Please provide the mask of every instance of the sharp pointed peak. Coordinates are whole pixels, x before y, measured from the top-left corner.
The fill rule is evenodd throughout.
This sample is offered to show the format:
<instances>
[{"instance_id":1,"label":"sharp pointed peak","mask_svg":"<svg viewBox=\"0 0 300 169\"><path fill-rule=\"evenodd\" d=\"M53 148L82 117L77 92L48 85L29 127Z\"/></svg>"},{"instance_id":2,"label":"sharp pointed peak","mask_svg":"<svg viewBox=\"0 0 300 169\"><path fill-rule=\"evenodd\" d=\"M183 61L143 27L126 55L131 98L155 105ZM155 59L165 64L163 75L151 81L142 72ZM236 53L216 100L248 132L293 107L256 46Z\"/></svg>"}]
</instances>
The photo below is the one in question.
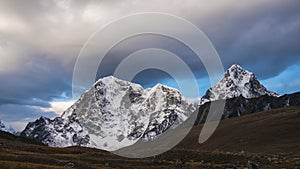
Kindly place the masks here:
<instances>
[{"instance_id":1,"label":"sharp pointed peak","mask_svg":"<svg viewBox=\"0 0 300 169\"><path fill-rule=\"evenodd\" d=\"M228 74L239 72L244 72L241 74L253 74L254 76L254 74L246 69L245 69L241 66L237 64L233 64L227 71L227 75Z\"/></svg>"},{"instance_id":2,"label":"sharp pointed peak","mask_svg":"<svg viewBox=\"0 0 300 169\"><path fill-rule=\"evenodd\" d=\"M160 89L164 88L167 89L174 90L178 91L178 89L172 87L159 83L158 83L152 88L155 89L160 88Z\"/></svg>"},{"instance_id":3,"label":"sharp pointed peak","mask_svg":"<svg viewBox=\"0 0 300 169\"><path fill-rule=\"evenodd\" d=\"M228 70L238 70L236 69L241 70L245 70L246 72L246 69L245 69L241 66L238 64L234 64L230 66Z\"/></svg>"},{"instance_id":4,"label":"sharp pointed peak","mask_svg":"<svg viewBox=\"0 0 300 169\"><path fill-rule=\"evenodd\" d=\"M233 64L227 71L224 76L218 83L208 90L206 94L203 97L201 104L206 103L204 102L210 101L238 97L241 95L246 98L255 98L264 95L274 96L278 96L277 94L271 91L268 91L259 81L256 77L254 73L248 71L237 64Z\"/></svg>"},{"instance_id":5,"label":"sharp pointed peak","mask_svg":"<svg viewBox=\"0 0 300 169\"><path fill-rule=\"evenodd\" d=\"M241 68L243 67L241 66L239 66L241 65L234 63L236 64L231 65L229 69L232 68L238 68L236 67Z\"/></svg>"}]
</instances>

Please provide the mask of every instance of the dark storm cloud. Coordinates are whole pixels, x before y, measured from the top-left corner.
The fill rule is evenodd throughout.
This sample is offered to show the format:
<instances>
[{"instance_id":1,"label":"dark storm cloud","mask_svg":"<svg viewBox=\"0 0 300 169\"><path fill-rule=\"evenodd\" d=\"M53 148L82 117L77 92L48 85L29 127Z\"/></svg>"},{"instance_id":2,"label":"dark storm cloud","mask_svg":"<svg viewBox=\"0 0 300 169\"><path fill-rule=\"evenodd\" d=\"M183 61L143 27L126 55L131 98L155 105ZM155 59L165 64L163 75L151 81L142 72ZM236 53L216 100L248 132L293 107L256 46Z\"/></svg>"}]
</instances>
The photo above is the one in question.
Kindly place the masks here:
<instances>
[{"instance_id":1,"label":"dark storm cloud","mask_svg":"<svg viewBox=\"0 0 300 169\"><path fill-rule=\"evenodd\" d=\"M166 50L171 52L178 56L182 60L186 63L189 68L195 72L195 77L200 78L206 75L206 73L203 65L199 58L195 54L191 49L181 42L175 39L161 35L153 34L142 34L144 35L130 37L114 46L107 54L104 58L102 62L99 66L98 73L98 78L110 75L112 75L119 64L121 62L129 55L137 51L150 48L158 48ZM170 76L166 74L162 75L162 74L155 73L151 71L144 71L145 74L138 79L138 82L144 82L148 81L150 83L154 83L149 81L149 79L163 80L165 78ZM164 65L167 67L172 67L175 65L170 65L168 62ZM136 61L135 64L142 64L141 61ZM178 70L179 75L181 70Z\"/></svg>"},{"instance_id":2,"label":"dark storm cloud","mask_svg":"<svg viewBox=\"0 0 300 169\"><path fill-rule=\"evenodd\" d=\"M52 59L47 59L47 56L40 55L26 59L18 70L13 72L5 73L0 74L0 91L1 95L0 100L0 105L7 104L15 104L37 106L46 107L50 107L49 102L54 98L59 98L64 92L70 94L71 87L70 86L70 75L66 74L64 69L60 63Z\"/></svg>"},{"instance_id":3,"label":"dark storm cloud","mask_svg":"<svg viewBox=\"0 0 300 169\"><path fill-rule=\"evenodd\" d=\"M300 50L299 46L300 42L300 1L294 1L284 2L282 1L263 1L252 6L237 7L233 4L230 8L218 11L217 14L213 14L204 19L201 16L197 17L197 11L191 11L193 17L189 18L190 20L206 33L215 46L224 65L225 69L236 63L240 64L244 67L251 70L261 79L266 79L275 76L292 65L300 63ZM154 47L163 48L175 53L185 61L196 74L197 78L207 76L206 72L203 66L190 50L182 44L175 42L171 39L164 39L164 37L144 35L141 37L134 37L122 42L114 47L106 57L100 66L98 73L99 77L113 74L115 67L127 56L133 52L145 48ZM141 79L140 81L146 81L147 78L154 76L153 74L149 73L144 76L145 80ZM160 75L156 78L162 78Z\"/></svg>"},{"instance_id":4,"label":"dark storm cloud","mask_svg":"<svg viewBox=\"0 0 300 169\"><path fill-rule=\"evenodd\" d=\"M189 20L203 30L213 42L226 68L234 63L238 63L256 72L260 78L268 78L276 75L285 69L292 63L298 62L299 54L299 32L300 28L299 17L299 11L300 2L296 0L286 2L282 1L255 1L242 3L232 0L224 2L213 1L202 5L195 1L189 1L179 6L177 5L182 1L178 0L177 2L159 2L153 3L126 1L122 2L112 1L104 1L100 2L94 1L81 2L75 1L43 1L39 3L32 1L21 2L22 4L16 1L3 1L3 11L12 14L10 15L25 23L25 27L31 24L29 29L37 31L46 41L37 41L43 48L52 49L55 44L61 48L56 48L52 51L60 51L50 57L63 58L69 58L70 62L68 70L70 71L80 47L92 32L90 26L95 30L103 24L108 22L104 19L102 20L98 18L110 18L110 16L122 16L139 11L148 11L150 10L169 13L181 16ZM199 61L195 62L191 58L192 53L186 50L184 46L168 41L160 40L161 42L155 41L157 47L165 48L172 51L182 57L197 74L202 77L207 75L205 70ZM113 68L119 63L120 59L112 56L117 55L126 56L136 49L146 47L138 43L134 48L130 43L126 42L127 44L111 53L107 63L102 65L103 70L102 75L111 74ZM23 37L22 41L33 41L37 38L29 37ZM70 49L70 45L77 46L76 50ZM54 38L65 37L65 39L52 39L51 34ZM136 5L136 10L132 9L131 4ZM169 4L168 8L164 8L165 4ZM51 33L54 29L57 35ZM71 51L72 56L66 50ZM74 41L74 37L79 37ZM81 32L87 32L85 35ZM34 6L35 10L31 10Z\"/></svg>"},{"instance_id":5,"label":"dark storm cloud","mask_svg":"<svg viewBox=\"0 0 300 169\"><path fill-rule=\"evenodd\" d=\"M227 67L234 63L238 63L253 71L262 79L273 77L281 72L291 65L300 63L300 50L299 46L300 42L300 1L275 1L272 3L266 3L263 5L241 11L238 9L232 9L223 13L222 15L216 18L212 18L212 21L204 25L200 23L199 27L205 31L215 45L226 68Z\"/></svg>"}]
</instances>

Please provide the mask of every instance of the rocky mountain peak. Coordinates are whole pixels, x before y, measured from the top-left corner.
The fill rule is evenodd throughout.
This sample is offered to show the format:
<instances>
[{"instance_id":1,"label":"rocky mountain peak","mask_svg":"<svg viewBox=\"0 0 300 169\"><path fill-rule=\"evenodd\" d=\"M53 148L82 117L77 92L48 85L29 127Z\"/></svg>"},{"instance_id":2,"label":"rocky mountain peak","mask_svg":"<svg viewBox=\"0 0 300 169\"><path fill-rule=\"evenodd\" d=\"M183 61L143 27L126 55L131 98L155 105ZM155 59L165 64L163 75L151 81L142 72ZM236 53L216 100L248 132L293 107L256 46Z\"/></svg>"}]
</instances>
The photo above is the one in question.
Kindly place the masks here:
<instances>
[{"instance_id":1,"label":"rocky mountain peak","mask_svg":"<svg viewBox=\"0 0 300 169\"><path fill-rule=\"evenodd\" d=\"M227 77L231 77L237 79L240 77L251 76L251 75L256 76L253 73L246 70L239 65L237 64L235 64L231 66L226 72L225 76Z\"/></svg>"},{"instance_id":2,"label":"rocky mountain peak","mask_svg":"<svg viewBox=\"0 0 300 169\"><path fill-rule=\"evenodd\" d=\"M254 98L259 97L263 95L266 95L278 97L279 96L277 93L269 91L259 82L254 74L242 68L240 65L234 64L228 69L222 79L214 86L208 90L207 90L206 94L202 97L200 104L203 104L207 102L216 100L234 98L240 96L240 95L246 98Z\"/></svg>"}]
</instances>

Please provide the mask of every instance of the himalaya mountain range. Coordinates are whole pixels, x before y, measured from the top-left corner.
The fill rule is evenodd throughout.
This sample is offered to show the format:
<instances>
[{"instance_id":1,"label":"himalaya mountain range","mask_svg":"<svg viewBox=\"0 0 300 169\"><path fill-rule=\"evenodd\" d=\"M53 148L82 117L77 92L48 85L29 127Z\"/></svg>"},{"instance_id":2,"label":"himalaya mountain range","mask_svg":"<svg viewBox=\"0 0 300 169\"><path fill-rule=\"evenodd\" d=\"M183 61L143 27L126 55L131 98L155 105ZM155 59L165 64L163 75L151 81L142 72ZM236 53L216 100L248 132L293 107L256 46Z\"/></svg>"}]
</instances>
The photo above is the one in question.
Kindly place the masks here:
<instances>
[{"instance_id":1,"label":"himalaya mountain range","mask_svg":"<svg viewBox=\"0 0 300 169\"><path fill-rule=\"evenodd\" d=\"M30 122L21 133L21 136L37 140L49 146L56 147L81 146L93 147L105 150L113 151L133 144L140 140L145 141L154 139L169 129L173 129L189 118L189 115L193 113L199 105L199 110L195 125L200 123L204 123L206 118L210 102L219 100L226 99L226 102L222 117L223 119L242 116L248 114L264 111L276 108L285 107L295 105L300 105L300 93L281 96L275 92L269 91L259 82L254 74L235 64L229 68L222 79L215 85L211 88L207 90L206 94L202 97L199 104L195 104L182 96L178 90L164 85L158 84L152 88L148 89L143 89L140 85L118 79L111 76L100 79L93 85L91 89L82 94L81 98L65 111L61 117L57 117L53 119L42 117L34 122Z\"/></svg>"}]
</instances>

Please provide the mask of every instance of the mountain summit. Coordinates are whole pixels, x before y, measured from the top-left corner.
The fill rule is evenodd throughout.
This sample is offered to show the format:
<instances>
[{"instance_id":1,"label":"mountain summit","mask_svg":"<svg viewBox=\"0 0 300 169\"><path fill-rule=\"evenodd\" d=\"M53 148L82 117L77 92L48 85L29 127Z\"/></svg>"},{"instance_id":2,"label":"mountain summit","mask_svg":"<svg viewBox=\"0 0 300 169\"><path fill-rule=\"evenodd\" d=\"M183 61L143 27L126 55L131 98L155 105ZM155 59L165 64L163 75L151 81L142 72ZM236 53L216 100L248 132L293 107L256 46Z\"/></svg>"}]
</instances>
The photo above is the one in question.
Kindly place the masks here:
<instances>
[{"instance_id":1,"label":"mountain summit","mask_svg":"<svg viewBox=\"0 0 300 169\"><path fill-rule=\"evenodd\" d=\"M223 99L226 99L238 97L241 95L245 98L254 98L259 97L263 95L266 95L278 97L280 95L276 93L269 91L259 82L254 74L244 69L240 66L236 64L234 64L227 70L223 78L214 86L212 88L208 89L206 93L202 98L200 103L201 105L207 102L212 101Z\"/></svg>"},{"instance_id":2,"label":"mountain summit","mask_svg":"<svg viewBox=\"0 0 300 169\"><path fill-rule=\"evenodd\" d=\"M81 146L94 147L101 149L112 151L131 145L141 139L144 140L154 139L155 138L170 128L174 128L187 119L191 113L196 110L196 105L184 98L178 90L160 84L148 89L144 89L139 85L110 76L99 80L93 85L91 89L85 92L78 101L63 113L63 115L52 120L47 118L42 117L34 122L29 123L21 134L23 136L39 140L47 145L57 147L64 147L77 145Z\"/></svg>"}]
</instances>

